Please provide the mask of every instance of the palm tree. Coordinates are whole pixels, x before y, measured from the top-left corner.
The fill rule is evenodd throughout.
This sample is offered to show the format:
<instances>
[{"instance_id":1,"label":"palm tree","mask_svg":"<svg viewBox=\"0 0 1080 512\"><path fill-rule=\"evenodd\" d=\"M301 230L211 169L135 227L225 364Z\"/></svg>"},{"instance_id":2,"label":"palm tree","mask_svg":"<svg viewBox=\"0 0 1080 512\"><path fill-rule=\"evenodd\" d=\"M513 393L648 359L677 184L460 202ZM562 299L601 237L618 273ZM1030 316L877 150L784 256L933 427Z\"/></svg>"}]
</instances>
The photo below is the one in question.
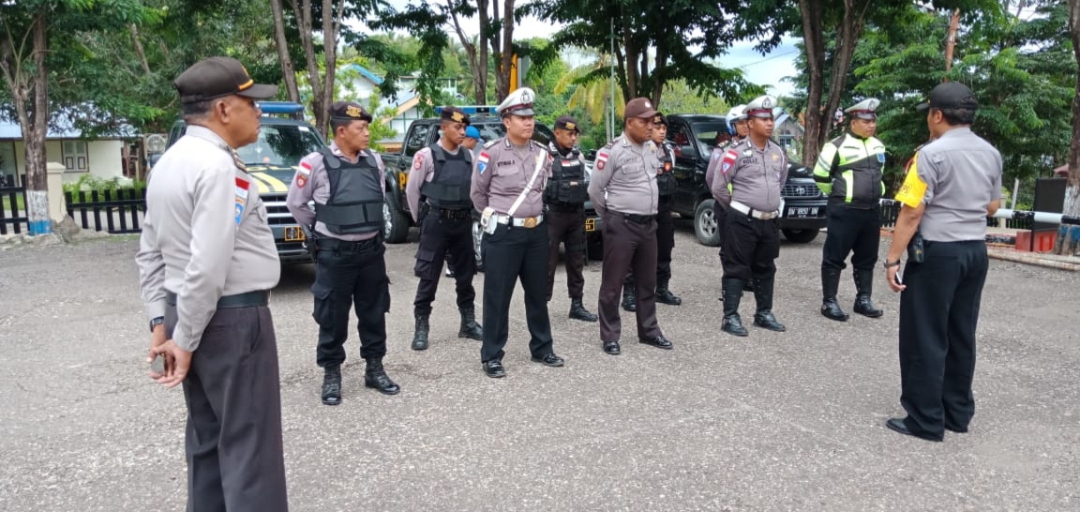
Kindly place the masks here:
<instances>
[{"instance_id":1,"label":"palm tree","mask_svg":"<svg viewBox=\"0 0 1080 512\"><path fill-rule=\"evenodd\" d=\"M595 60L589 64L578 66L569 70L556 84L554 90L555 94L561 94L569 90L573 90L567 107L571 109L579 107L585 111L590 121L594 124L600 123L609 111L612 99L612 87L610 81L610 74L611 56L604 54L594 54ZM614 99L616 116L623 116L624 102L621 88L616 87ZM613 132L610 125L609 134Z\"/></svg>"}]
</instances>

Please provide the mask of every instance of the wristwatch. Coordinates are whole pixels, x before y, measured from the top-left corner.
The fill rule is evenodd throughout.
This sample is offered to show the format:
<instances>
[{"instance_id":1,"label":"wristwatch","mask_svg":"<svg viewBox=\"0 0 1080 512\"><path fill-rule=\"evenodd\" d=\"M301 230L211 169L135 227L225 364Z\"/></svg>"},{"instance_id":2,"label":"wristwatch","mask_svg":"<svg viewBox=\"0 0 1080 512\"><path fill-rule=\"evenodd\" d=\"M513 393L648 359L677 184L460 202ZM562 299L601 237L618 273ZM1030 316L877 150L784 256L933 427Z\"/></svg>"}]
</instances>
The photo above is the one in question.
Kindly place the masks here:
<instances>
[{"instance_id":1,"label":"wristwatch","mask_svg":"<svg viewBox=\"0 0 1080 512\"><path fill-rule=\"evenodd\" d=\"M893 262L888 262L887 259L884 263L884 268L887 268L886 269L899 266L901 263L899 259Z\"/></svg>"},{"instance_id":2,"label":"wristwatch","mask_svg":"<svg viewBox=\"0 0 1080 512\"><path fill-rule=\"evenodd\" d=\"M165 324L164 323L164 317L160 316L154 318L150 320L150 330L152 334L156 326Z\"/></svg>"}]
</instances>

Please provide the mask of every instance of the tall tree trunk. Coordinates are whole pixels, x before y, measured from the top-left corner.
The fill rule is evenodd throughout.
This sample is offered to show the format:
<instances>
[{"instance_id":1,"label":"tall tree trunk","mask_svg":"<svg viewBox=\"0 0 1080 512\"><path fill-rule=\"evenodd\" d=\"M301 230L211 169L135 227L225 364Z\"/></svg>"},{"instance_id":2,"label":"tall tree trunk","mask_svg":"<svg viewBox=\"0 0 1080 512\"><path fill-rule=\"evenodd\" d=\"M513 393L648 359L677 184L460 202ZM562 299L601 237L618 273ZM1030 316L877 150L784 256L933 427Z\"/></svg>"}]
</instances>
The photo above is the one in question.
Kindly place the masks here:
<instances>
[{"instance_id":1,"label":"tall tree trunk","mask_svg":"<svg viewBox=\"0 0 1080 512\"><path fill-rule=\"evenodd\" d=\"M1068 179L1063 212L1065 216L1080 217L1080 72L1078 72L1077 81L1077 87L1072 106L1072 136L1068 158ZM1057 254L1076 254L1080 247L1080 226L1060 226L1055 249ZM1069 14L1069 26L1075 57L1080 64L1080 0L1068 0Z\"/></svg>"},{"instance_id":2,"label":"tall tree trunk","mask_svg":"<svg viewBox=\"0 0 1080 512\"><path fill-rule=\"evenodd\" d=\"M294 64L288 50L288 44L285 33L285 25L282 5L281 0L270 0L273 14L275 30L275 39L281 65L283 77L286 87L289 100L293 102L300 103L300 98Z\"/></svg>"},{"instance_id":3,"label":"tall tree trunk","mask_svg":"<svg viewBox=\"0 0 1080 512\"><path fill-rule=\"evenodd\" d=\"M513 64L514 51L512 46L514 27L514 0L504 0L504 10L502 16L502 51L498 77L498 101L501 102L508 96L511 91L511 87L515 85L510 83L511 68Z\"/></svg>"},{"instance_id":4,"label":"tall tree trunk","mask_svg":"<svg viewBox=\"0 0 1080 512\"><path fill-rule=\"evenodd\" d=\"M823 78L825 55L822 21L822 0L799 0L799 9L801 14L809 82L807 94L807 103L804 114L803 165L810 167L814 165L824 139L821 105L823 90Z\"/></svg>"},{"instance_id":5,"label":"tall tree trunk","mask_svg":"<svg viewBox=\"0 0 1080 512\"><path fill-rule=\"evenodd\" d=\"M47 121L49 116L48 99L48 74L44 63L48 50L48 43L46 34L47 26L44 14L40 14L35 18L32 30L34 75L31 79L33 95L33 107L29 115L29 123L22 124L25 147L26 167L26 190L28 226L30 235L48 234L52 231L49 215L47 179L47 162L45 142L47 135ZM22 118L28 116L24 111Z\"/></svg>"},{"instance_id":6,"label":"tall tree trunk","mask_svg":"<svg viewBox=\"0 0 1080 512\"><path fill-rule=\"evenodd\" d=\"M146 57L144 49L139 37L138 26L133 22L129 27L132 37L134 49L138 58L145 75L150 75L151 70Z\"/></svg>"},{"instance_id":7,"label":"tall tree trunk","mask_svg":"<svg viewBox=\"0 0 1080 512\"><path fill-rule=\"evenodd\" d=\"M307 67L308 77L312 92L312 109L315 120L316 129L326 138L329 130L328 107L324 102L322 82L312 35L313 22L311 18L311 7L310 0L289 0L296 18Z\"/></svg>"},{"instance_id":8,"label":"tall tree trunk","mask_svg":"<svg viewBox=\"0 0 1080 512\"><path fill-rule=\"evenodd\" d=\"M619 70L625 72L626 82L624 89L624 99L628 102L632 99L637 97L639 82L638 68L639 56L638 50L632 39L632 30L624 12L621 19L623 43L625 54L625 65Z\"/></svg>"},{"instance_id":9,"label":"tall tree trunk","mask_svg":"<svg viewBox=\"0 0 1080 512\"><path fill-rule=\"evenodd\" d=\"M491 20L489 19L488 4L488 0L478 0L478 8L480 24L479 47L479 56L478 61L479 67L477 71L478 80L476 84L477 89L475 93L480 105L488 104L486 95L488 83L489 59L489 39L491 36Z\"/></svg>"},{"instance_id":10,"label":"tall tree trunk","mask_svg":"<svg viewBox=\"0 0 1080 512\"><path fill-rule=\"evenodd\" d=\"M447 0L447 6L451 16L455 32L466 52L468 60L473 82L475 105L486 105L485 94L481 87L481 83L480 66L478 60L477 48L467 37L461 27L459 19L453 4L453 0ZM482 25L480 30L483 31Z\"/></svg>"},{"instance_id":11,"label":"tall tree trunk","mask_svg":"<svg viewBox=\"0 0 1080 512\"><path fill-rule=\"evenodd\" d=\"M500 11L500 6L497 0L489 0L492 8L491 29L488 36L491 49L491 55L495 69L495 77L496 99L495 103L500 103L505 98L499 95L500 81L502 74L502 57L503 51L501 33L502 27Z\"/></svg>"},{"instance_id":12,"label":"tall tree trunk","mask_svg":"<svg viewBox=\"0 0 1080 512\"><path fill-rule=\"evenodd\" d=\"M324 125L329 125L330 116L329 109L331 104L334 100L334 86L336 75L337 43L337 36L340 23L334 14L343 12L344 0L338 0L336 9L333 0L322 0L323 49L325 64L325 74L323 79L321 99L323 118L320 122Z\"/></svg>"}]
</instances>

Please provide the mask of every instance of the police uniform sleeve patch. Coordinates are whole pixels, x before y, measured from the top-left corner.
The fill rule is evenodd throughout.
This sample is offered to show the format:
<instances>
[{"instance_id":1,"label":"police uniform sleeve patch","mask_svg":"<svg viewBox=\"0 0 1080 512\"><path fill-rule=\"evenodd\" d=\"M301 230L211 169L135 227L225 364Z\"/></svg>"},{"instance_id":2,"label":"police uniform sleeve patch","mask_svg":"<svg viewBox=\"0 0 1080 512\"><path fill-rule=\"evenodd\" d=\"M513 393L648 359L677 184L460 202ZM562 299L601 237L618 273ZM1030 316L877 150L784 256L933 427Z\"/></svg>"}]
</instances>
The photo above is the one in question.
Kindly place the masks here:
<instances>
[{"instance_id":1,"label":"police uniform sleeve patch","mask_svg":"<svg viewBox=\"0 0 1080 512\"><path fill-rule=\"evenodd\" d=\"M234 207L235 222L238 227L241 224L249 192L250 183L246 180L238 177L235 180L235 209Z\"/></svg>"},{"instance_id":2,"label":"police uniform sleeve patch","mask_svg":"<svg viewBox=\"0 0 1080 512\"><path fill-rule=\"evenodd\" d=\"M602 151L597 154L596 159L596 163L595 167L597 171L602 170L605 168L609 155L606 151Z\"/></svg>"},{"instance_id":3,"label":"police uniform sleeve patch","mask_svg":"<svg viewBox=\"0 0 1080 512\"><path fill-rule=\"evenodd\" d=\"M294 167L296 171L294 180L299 188L302 188L306 185L310 178L310 174L312 170L312 166L309 162L302 160L298 166Z\"/></svg>"},{"instance_id":4,"label":"police uniform sleeve patch","mask_svg":"<svg viewBox=\"0 0 1080 512\"><path fill-rule=\"evenodd\" d=\"M486 151L482 151L479 155L476 165L479 174L483 174L487 168L490 156Z\"/></svg>"},{"instance_id":5,"label":"police uniform sleeve patch","mask_svg":"<svg viewBox=\"0 0 1080 512\"><path fill-rule=\"evenodd\" d=\"M723 156L720 169L721 173L726 175L736 162L737 158L737 153L734 151L727 151Z\"/></svg>"},{"instance_id":6,"label":"police uniform sleeve patch","mask_svg":"<svg viewBox=\"0 0 1080 512\"><path fill-rule=\"evenodd\" d=\"M414 163L413 168L414 170L418 170L422 167L423 163L423 157L422 153L417 153L414 158Z\"/></svg>"}]
</instances>

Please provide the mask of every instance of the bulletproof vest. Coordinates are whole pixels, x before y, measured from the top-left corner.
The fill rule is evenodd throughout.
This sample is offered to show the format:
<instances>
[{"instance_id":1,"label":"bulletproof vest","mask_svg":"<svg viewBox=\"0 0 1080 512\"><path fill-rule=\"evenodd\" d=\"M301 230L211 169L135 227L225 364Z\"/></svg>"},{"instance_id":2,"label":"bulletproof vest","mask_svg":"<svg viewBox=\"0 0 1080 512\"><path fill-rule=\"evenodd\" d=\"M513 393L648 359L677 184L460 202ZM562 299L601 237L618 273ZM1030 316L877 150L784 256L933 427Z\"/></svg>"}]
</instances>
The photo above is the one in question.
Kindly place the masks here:
<instances>
[{"instance_id":1,"label":"bulletproof vest","mask_svg":"<svg viewBox=\"0 0 1080 512\"><path fill-rule=\"evenodd\" d=\"M472 207L470 191L472 168L472 156L470 150L460 146L457 154L447 153L438 143L430 145L434 168L434 176L430 182L424 182L420 188L421 193L432 207L444 209L468 209Z\"/></svg>"},{"instance_id":2,"label":"bulletproof vest","mask_svg":"<svg viewBox=\"0 0 1080 512\"><path fill-rule=\"evenodd\" d=\"M374 156L361 154L356 164L336 157L328 148L322 148L320 152L324 159L324 163L330 186L330 196L326 204L315 202L316 220L323 223L332 234L360 234L378 231L383 228L383 188Z\"/></svg>"},{"instance_id":3,"label":"bulletproof vest","mask_svg":"<svg viewBox=\"0 0 1080 512\"><path fill-rule=\"evenodd\" d=\"M584 165L580 158L580 151L576 148L572 149L569 154L564 156L552 145L548 148L553 158L552 169L552 174L548 181L544 191L544 200L548 203L559 203L582 204L587 200L587 184L585 180L585 170Z\"/></svg>"},{"instance_id":4,"label":"bulletproof vest","mask_svg":"<svg viewBox=\"0 0 1080 512\"><path fill-rule=\"evenodd\" d=\"M666 196L674 194L676 186L675 178L673 173L674 165L671 152L665 143L658 149L661 153L660 159L661 167L658 171L657 180L659 195Z\"/></svg>"}]
</instances>

